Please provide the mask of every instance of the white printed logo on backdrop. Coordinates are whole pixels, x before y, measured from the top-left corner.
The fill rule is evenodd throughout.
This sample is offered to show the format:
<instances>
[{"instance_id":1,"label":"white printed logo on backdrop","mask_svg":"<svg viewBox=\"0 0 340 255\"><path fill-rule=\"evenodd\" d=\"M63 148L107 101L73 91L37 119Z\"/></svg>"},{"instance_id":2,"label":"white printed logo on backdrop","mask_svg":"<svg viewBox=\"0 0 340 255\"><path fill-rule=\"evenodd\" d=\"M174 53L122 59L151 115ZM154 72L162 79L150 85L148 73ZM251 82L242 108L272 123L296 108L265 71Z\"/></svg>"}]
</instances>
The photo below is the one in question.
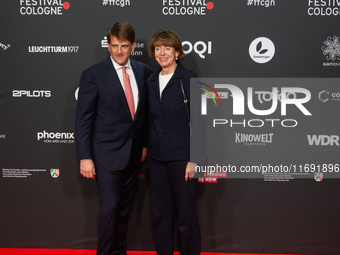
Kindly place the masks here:
<instances>
[{"instance_id":1,"label":"white printed logo on backdrop","mask_svg":"<svg viewBox=\"0 0 340 255\"><path fill-rule=\"evenodd\" d=\"M252 59L257 63L261 64L269 62L274 56L275 54L275 46L273 42L269 39L265 37L259 37L252 41L249 48L249 54Z\"/></svg>"}]
</instances>

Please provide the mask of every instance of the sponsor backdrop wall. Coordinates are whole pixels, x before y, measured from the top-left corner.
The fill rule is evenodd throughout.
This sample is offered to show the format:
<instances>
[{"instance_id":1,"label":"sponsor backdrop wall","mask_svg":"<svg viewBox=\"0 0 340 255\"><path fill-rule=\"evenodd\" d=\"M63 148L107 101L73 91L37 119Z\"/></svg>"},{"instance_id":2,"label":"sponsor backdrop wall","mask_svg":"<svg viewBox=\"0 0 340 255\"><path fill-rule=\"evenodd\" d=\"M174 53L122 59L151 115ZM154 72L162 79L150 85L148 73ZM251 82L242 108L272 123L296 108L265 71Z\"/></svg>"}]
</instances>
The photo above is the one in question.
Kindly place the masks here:
<instances>
[{"instance_id":1,"label":"sponsor backdrop wall","mask_svg":"<svg viewBox=\"0 0 340 255\"><path fill-rule=\"evenodd\" d=\"M218 178L213 174L199 179L198 208L203 240L201 250L214 252L336 254L340 249L338 238L340 234L339 156L340 56L340 1L334 0L88 0L2 0L1 4L0 63L1 84L0 89L0 200L0 247L83 248L96 249L96 220L99 204L95 181L82 178L79 173L79 163L75 160L74 119L79 78L83 70L107 57L106 28L118 21L128 21L136 31L136 48L131 58L147 63L153 72L159 67L147 54L147 42L154 32L160 29L172 29L180 35L187 57L182 64L195 71L203 82L216 89L221 98L222 106L216 95L217 107L208 94L201 94L206 103L207 131L213 133L206 147L209 165L228 167L236 173L243 169L242 175L226 173L230 178ZM144 163L139 176L138 187L128 229L128 249L133 250L154 250L147 167ZM244 104L244 112L235 112ZM227 86L217 88L215 84L223 84ZM250 170L260 172L254 176Z\"/></svg>"}]
</instances>

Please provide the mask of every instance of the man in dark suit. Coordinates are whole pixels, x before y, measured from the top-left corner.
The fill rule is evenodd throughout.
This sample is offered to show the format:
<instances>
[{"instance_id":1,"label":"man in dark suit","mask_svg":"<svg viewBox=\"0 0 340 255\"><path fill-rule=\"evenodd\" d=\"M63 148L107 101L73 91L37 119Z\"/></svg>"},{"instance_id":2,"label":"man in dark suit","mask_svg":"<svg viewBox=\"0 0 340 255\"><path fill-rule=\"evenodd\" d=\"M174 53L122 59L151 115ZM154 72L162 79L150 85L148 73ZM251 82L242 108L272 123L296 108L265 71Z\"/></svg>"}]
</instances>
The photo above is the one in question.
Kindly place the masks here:
<instances>
[{"instance_id":1,"label":"man in dark suit","mask_svg":"<svg viewBox=\"0 0 340 255\"><path fill-rule=\"evenodd\" d=\"M147 79L149 71L148 67L144 64L130 59L131 52L135 49L135 34L131 25L125 22L119 22L107 29L108 49L111 55L107 59L85 70L81 76L78 102L76 112L76 138L77 160L80 160L80 172L84 177L96 179L101 200L100 213L98 219L98 243L97 254L126 254L126 228L129 208L131 207L134 190L137 179L139 164L146 158L146 130L145 126L147 113Z\"/></svg>"}]
</instances>

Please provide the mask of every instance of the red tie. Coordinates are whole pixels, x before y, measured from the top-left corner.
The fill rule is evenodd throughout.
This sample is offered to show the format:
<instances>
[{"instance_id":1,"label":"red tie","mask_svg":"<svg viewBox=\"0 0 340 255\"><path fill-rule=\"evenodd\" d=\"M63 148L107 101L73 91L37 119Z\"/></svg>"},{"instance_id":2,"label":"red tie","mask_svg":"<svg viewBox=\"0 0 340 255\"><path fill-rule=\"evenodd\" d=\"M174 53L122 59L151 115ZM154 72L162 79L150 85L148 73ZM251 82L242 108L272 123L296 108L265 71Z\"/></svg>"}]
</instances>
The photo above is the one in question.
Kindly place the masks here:
<instances>
[{"instance_id":1,"label":"red tie","mask_svg":"<svg viewBox=\"0 0 340 255\"><path fill-rule=\"evenodd\" d=\"M123 74L123 78L125 90L126 97L129 107L132 118L133 119L134 119L135 111L135 109L133 95L131 86L129 76L126 72L126 67L122 67Z\"/></svg>"}]
</instances>

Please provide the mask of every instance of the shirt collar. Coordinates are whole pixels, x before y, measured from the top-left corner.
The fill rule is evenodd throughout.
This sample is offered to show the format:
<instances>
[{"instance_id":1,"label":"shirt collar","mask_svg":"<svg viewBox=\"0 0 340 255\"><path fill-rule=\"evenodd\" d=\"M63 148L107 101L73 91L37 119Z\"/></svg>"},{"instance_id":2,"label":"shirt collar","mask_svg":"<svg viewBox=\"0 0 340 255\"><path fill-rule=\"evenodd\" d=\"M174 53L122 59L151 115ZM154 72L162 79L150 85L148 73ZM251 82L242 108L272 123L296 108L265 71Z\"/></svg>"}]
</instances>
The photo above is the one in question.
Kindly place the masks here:
<instances>
[{"instance_id":1,"label":"shirt collar","mask_svg":"<svg viewBox=\"0 0 340 255\"><path fill-rule=\"evenodd\" d=\"M118 70L122 68L123 66L120 65L115 62L111 56L110 57L110 58L112 62L115 69L116 70ZM124 67L130 68L131 70L131 66L130 59L129 57L128 62Z\"/></svg>"}]
</instances>

